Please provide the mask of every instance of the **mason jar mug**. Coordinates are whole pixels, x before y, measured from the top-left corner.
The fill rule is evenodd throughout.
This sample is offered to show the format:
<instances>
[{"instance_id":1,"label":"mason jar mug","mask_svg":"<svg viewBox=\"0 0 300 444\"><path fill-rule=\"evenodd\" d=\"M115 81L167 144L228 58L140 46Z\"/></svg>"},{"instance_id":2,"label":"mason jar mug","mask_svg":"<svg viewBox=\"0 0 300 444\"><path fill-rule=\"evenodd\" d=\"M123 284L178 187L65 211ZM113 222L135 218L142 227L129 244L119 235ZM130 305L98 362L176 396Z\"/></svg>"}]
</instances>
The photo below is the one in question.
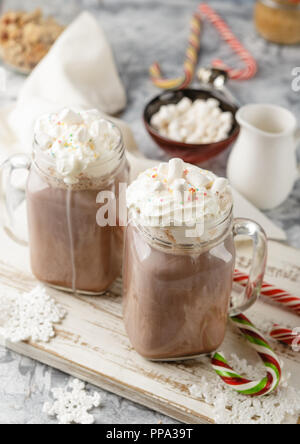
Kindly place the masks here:
<instances>
[{"instance_id":1,"label":"mason jar mug","mask_svg":"<svg viewBox=\"0 0 300 444\"><path fill-rule=\"evenodd\" d=\"M100 226L96 219L98 211L102 204L97 197L101 191L111 191L115 197L116 209L119 203L119 184L128 182L128 166L125 155L124 145L120 133L120 142L113 150L109 159L97 161L79 177L75 184L66 184L62 176L58 174L52 159L40 150L39 144L35 141L32 159L24 155L16 155L7 160L2 167L2 180L6 217L5 230L12 238L24 244L14 229L15 221L14 217L15 209L25 197L23 191L15 187L13 178L25 169L29 172L26 187L26 196L30 253L32 272L39 281L64 290L94 295L104 293L121 273L123 246L123 229L116 214L116 224L112 226Z\"/></svg>"},{"instance_id":2,"label":"mason jar mug","mask_svg":"<svg viewBox=\"0 0 300 444\"><path fill-rule=\"evenodd\" d=\"M223 342L226 330L228 315L236 315L248 308L256 301L260 291L265 270L267 250L267 240L264 231L254 221L243 219L233 219L231 211L223 221L214 226L207 227L205 241L195 244L187 237L185 243L175 245L171 242L166 241L166 236L160 236L159 231L165 228L158 228L155 235L135 220L129 222L126 233L124 265L124 316L125 326L132 345L139 354L151 360L173 360L191 358L216 351ZM231 299L236 252L234 238L240 235L246 236L253 240L254 250L250 278L245 292L236 295L235 302Z\"/></svg>"}]
</instances>

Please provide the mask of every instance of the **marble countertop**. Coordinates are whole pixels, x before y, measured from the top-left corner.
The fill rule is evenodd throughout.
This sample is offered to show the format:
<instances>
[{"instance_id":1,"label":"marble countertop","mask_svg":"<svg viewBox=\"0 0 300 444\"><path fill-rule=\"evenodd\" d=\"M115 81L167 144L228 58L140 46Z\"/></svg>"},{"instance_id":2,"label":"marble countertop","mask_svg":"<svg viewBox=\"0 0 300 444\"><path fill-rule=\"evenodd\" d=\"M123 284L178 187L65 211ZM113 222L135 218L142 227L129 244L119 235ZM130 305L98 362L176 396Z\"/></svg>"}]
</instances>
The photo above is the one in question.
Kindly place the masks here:
<instances>
[{"instance_id":1,"label":"marble countertop","mask_svg":"<svg viewBox=\"0 0 300 444\"><path fill-rule=\"evenodd\" d=\"M26 8L31 9L37 5L43 5L46 11L67 22L71 20L80 10L87 9L94 13L106 32L114 50L120 74L128 93L128 106L123 117L132 127L141 150L149 157L163 159L163 154L153 143L146 133L142 123L141 116L144 105L158 90L151 85L148 76L148 67L155 60L161 61L166 72L172 75L180 72L187 39L188 21L199 1L195 0L71 0L62 4L61 0L47 0L46 4L40 0L26 0ZM252 18L253 0L211 0L208 2L223 15L236 33L257 58L260 68L259 73L255 79L247 82L231 82L229 86L231 90L242 103L257 102L269 102L288 107L299 117L300 111L300 93L292 90L292 69L299 64L299 47L281 47L267 43L258 36L254 28ZM49 397L51 388L66 385L69 376L0 347L0 423L8 424L56 423L41 413L43 404ZM97 423L116 424L137 423L175 423L175 421L102 390L99 390L103 400L103 407L95 414ZM269 217L286 231L290 245L300 248L300 181L288 199L280 208L266 213ZM230 63L236 63L236 58L220 40L213 28L209 25L205 25L200 64L207 67L215 56L223 58ZM15 101L19 90L24 80L23 76L9 72L7 80L7 92L1 96L1 105ZM224 174L228 152L204 165L219 174ZM24 0L1 0L4 8L24 7Z\"/></svg>"}]
</instances>

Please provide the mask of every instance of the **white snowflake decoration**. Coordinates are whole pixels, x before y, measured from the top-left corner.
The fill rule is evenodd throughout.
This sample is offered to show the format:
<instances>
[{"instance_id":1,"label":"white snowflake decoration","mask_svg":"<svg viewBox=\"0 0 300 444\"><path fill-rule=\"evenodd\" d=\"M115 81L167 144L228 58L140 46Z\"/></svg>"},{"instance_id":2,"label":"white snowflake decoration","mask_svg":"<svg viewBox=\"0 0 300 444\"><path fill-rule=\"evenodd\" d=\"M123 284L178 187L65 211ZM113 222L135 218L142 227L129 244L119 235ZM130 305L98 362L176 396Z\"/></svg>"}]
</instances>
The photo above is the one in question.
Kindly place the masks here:
<instances>
[{"instance_id":1,"label":"white snowflake decoration","mask_svg":"<svg viewBox=\"0 0 300 444\"><path fill-rule=\"evenodd\" d=\"M100 406L101 398L99 394L95 392L91 395L86 392L84 383L76 379L70 382L65 389L57 388L52 389L51 391L55 400L53 404L49 403L45 403L42 411L50 416L56 416L60 424L93 424L95 420L92 414L87 413L92 409Z\"/></svg>"},{"instance_id":2,"label":"white snowflake decoration","mask_svg":"<svg viewBox=\"0 0 300 444\"><path fill-rule=\"evenodd\" d=\"M300 392L288 386L288 381L290 375L286 374L279 388L274 392L268 396L255 398L241 395L229 388L219 378L215 383L209 382L203 377L198 384L190 387L190 392L193 397L203 400L209 404L214 406L214 419L217 424L280 424L288 421L290 417L298 416L300 412ZM255 367L247 364L246 360L240 359L235 355L231 355L231 362L238 373L244 374L253 379L264 375L264 370L260 363Z\"/></svg>"},{"instance_id":3,"label":"white snowflake decoration","mask_svg":"<svg viewBox=\"0 0 300 444\"><path fill-rule=\"evenodd\" d=\"M7 295L0 298L0 312L3 309L6 314L5 323L2 318L1 333L4 338L13 342L17 342L31 340L36 341L47 342L56 335L52 324L59 323L66 315L66 311L47 294L45 287L39 285L30 292L23 294L19 293L12 295Z\"/></svg>"}]
</instances>

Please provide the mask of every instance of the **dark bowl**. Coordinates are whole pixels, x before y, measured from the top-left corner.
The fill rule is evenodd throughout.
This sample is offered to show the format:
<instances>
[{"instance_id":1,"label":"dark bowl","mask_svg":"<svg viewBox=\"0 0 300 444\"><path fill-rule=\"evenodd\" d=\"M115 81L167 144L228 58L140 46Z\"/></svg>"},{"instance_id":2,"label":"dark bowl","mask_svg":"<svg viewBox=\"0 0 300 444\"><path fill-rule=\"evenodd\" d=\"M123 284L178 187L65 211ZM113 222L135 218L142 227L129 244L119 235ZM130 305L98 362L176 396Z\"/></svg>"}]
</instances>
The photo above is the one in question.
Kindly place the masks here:
<instances>
[{"instance_id":1,"label":"dark bowl","mask_svg":"<svg viewBox=\"0 0 300 444\"><path fill-rule=\"evenodd\" d=\"M238 137L240 129L239 125L235 118L238 107L225 101L221 95L204 90L188 89L177 91L167 91L156 97L146 106L144 113L144 122L148 132L157 145L165 151L169 156L180 158L187 162L197 164L208 160L216 156L228 148ZM210 98L215 98L219 100L222 111L228 111L232 113L234 117L234 122L228 138L215 143L205 144L191 144L175 141L160 135L158 131L151 125L151 117L156 114L163 105L176 104L184 97L187 97L194 101L198 99L206 100Z\"/></svg>"}]
</instances>

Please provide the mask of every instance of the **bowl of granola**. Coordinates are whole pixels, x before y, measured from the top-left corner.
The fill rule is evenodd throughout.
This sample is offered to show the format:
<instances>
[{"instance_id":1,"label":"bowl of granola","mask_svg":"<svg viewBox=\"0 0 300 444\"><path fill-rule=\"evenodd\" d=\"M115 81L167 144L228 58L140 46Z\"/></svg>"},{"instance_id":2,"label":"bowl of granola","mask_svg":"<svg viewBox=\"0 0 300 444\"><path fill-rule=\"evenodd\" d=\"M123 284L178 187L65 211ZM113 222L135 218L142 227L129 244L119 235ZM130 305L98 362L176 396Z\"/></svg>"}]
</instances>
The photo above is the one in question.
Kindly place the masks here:
<instances>
[{"instance_id":1,"label":"bowl of granola","mask_svg":"<svg viewBox=\"0 0 300 444\"><path fill-rule=\"evenodd\" d=\"M0 18L0 56L5 64L17 71L28 75L48 52L56 40L64 30L64 26L60 24L52 17L45 17L39 8L32 12L18 11L9 11L3 14Z\"/></svg>"}]
</instances>

